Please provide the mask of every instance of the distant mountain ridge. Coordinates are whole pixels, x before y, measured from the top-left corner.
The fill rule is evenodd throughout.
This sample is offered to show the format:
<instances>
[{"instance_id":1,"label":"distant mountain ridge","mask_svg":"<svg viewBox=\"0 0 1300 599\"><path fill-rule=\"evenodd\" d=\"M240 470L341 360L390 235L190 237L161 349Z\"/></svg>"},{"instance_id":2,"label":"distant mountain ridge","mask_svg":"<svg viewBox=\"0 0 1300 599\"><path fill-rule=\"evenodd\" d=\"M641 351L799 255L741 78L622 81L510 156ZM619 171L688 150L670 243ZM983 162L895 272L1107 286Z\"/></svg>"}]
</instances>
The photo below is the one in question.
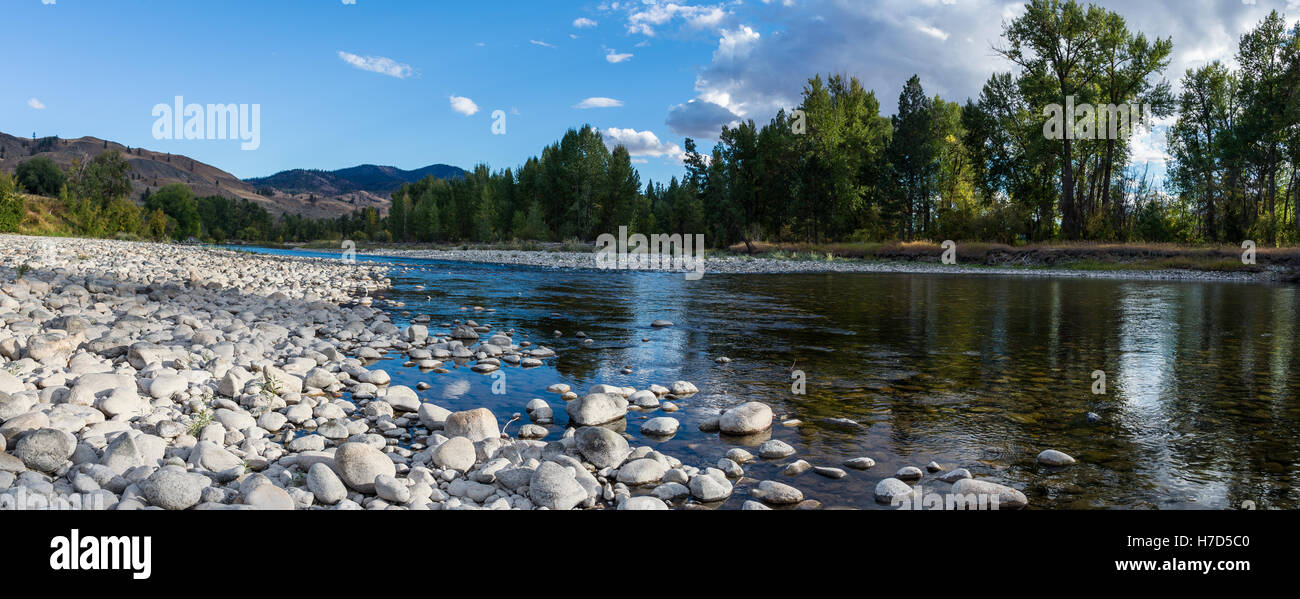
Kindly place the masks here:
<instances>
[{"instance_id":1,"label":"distant mountain ridge","mask_svg":"<svg viewBox=\"0 0 1300 599\"><path fill-rule=\"evenodd\" d=\"M132 199L139 202L144 193L174 183L186 184L199 196L217 195L248 200L276 215L285 213L315 218L333 218L372 207L386 214L391 204L391 193L404 184L416 182L430 175L440 178L464 177L467 171L454 166L435 164L409 171L394 167L367 164L331 171L304 169L286 170L267 177L242 180L221 169L182 155L150 151L92 137L65 139L55 137L25 138L0 133L0 172L13 172L19 164L37 156L48 157L65 170L76 160L86 161L105 150L118 150L131 165Z\"/></svg>"},{"instance_id":2,"label":"distant mountain ridge","mask_svg":"<svg viewBox=\"0 0 1300 599\"><path fill-rule=\"evenodd\" d=\"M405 184L417 182L429 176L443 179L464 177L467 172L458 167L442 164L435 164L413 170L405 170L396 167L366 164L353 167L329 171L314 169L294 169L280 172L266 177L252 178L243 180L257 189L270 188L289 193L312 193L320 195L341 194L365 191L376 194L390 194Z\"/></svg>"}]
</instances>

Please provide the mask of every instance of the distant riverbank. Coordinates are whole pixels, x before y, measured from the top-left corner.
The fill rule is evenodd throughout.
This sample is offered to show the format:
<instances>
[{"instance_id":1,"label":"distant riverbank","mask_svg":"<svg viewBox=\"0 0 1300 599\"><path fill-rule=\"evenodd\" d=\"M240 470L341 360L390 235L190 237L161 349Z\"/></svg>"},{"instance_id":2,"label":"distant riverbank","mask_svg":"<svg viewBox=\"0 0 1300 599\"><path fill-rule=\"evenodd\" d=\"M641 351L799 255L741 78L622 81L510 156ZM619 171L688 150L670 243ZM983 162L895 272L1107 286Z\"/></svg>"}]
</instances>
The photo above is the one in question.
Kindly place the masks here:
<instances>
[{"instance_id":1,"label":"distant riverbank","mask_svg":"<svg viewBox=\"0 0 1300 599\"><path fill-rule=\"evenodd\" d=\"M1262 283L1289 281L1290 270L1276 266L1264 266L1251 270L1204 270L1154 267L1148 264L1073 264L1057 266L1031 265L989 265L958 261L957 265L945 265L938 261L875 260L851 259L814 259L808 256L762 257L741 256L714 252L706 256L705 274L874 273L948 274L967 275L1012 275L1016 277L1040 277L1130 279L1134 281L1213 281ZM543 249L426 249L369 247L356 250L367 255L399 257L406 259L439 260L529 266L546 268L599 270L594 252L550 251ZM324 252L324 247L314 250Z\"/></svg>"},{"instance_id":2,"label":"distant riverbank","mask_svg":"<svg viewBox=\"0 0 1300 599\"><path fill-rule=\"evenodd\" d=\"M1228 250L1135 245L1040 246L1021 248L984 244L958 245L955 265L941 263L942 248L928 243L886 245L778 246L761 245L754 255L728 251L708 251L704 270L706 274L895 273L1014 276L1142 280L1216 281L1265 283L1292 281L1294 250L1260 250L1255 264L1243 264L1239 254L1230 258ZM594 245L525 243L519 244L436 246L405 244L359 245L356 251L370 255L553 268L599 270ZM296 247L324 252L337 249L319 243Z\"/></svg>"}]
</instances>

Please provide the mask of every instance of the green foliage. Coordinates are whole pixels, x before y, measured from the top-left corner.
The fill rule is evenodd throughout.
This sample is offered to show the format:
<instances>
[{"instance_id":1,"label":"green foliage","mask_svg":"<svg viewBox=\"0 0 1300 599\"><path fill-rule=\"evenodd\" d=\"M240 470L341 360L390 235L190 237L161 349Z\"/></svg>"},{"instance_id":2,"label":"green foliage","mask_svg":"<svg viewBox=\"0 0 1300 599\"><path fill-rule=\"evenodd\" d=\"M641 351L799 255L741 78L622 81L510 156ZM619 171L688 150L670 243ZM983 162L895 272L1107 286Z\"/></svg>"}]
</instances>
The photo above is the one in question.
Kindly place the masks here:
<instances>
[{"instance_id":1,"label":"green foliage","mask_svg":"<svg viewBox=\"0 0 1300 599\"><path fill-rule=\"evenodd\" d=\"M16 232L27 214L23 199L17 192L14 178L7 174L0 172L0 232Z\"/></svg>"},{"instance_id":2,"label":"green foliage","mask_svg":"<svg viewBox=\"0 0 1300 599\"><path fill-rule=\"evenodd\" d=\"M174 239L181 240L200 236L202 228L197 203L190 188L182 184L170 184L151 194L146 200L145 209L151 213L161 210L168 219L168 224L164 229Z\"/></svg>"},{"instance_id":3,"label":"green foliage","mask_svg":"<svg viewBox=\"0 0 1300 599\"><path fill-rule=\"evenodd\" d=\"M211 410L205 408L194 415L187 432L191 437L198 437L204 428L211 424L213 417Z\"/></svg>"},{"instance_id":4,"label":"green foliage","mask_svg":"<svg viewBox=\"0 0 1300 599\"><path fill-rule=\"evenodd\" d=\"M99 154L85 165L78 160L74 161L69 174L69 185L73 194L78 197L84 198L99 207L105 207L115 199L128 199L132 188L129 175L131 168L129 163L115 150L109 150Z\"/></svg>"},{"instance_id":5,"label":"green foliage","mask_svg":"<svg viewBox=\"0 0 1300 599\"><path fill-rule=\"evenodd\" d=\"M39 156L19 164L15 172L15 176L19 185L29 193L49 197L57 197L66 180L65 174L49 157Z\"/></svg>"}]
</instances>

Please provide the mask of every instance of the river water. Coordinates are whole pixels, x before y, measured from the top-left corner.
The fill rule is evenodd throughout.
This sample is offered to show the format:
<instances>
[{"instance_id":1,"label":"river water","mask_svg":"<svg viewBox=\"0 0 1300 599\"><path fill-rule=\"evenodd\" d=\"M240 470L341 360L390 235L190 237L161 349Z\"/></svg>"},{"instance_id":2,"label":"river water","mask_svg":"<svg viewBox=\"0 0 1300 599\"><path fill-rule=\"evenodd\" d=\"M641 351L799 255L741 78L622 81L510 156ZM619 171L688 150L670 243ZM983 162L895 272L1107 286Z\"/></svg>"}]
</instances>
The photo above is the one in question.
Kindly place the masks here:
<instances>
[{"instance_id":1,"label":"river water","mask_svg":"<svg viewBox=\"0 0 1300 599\"><path fill-rule=\"evenodd\" d=\"M828 508L896 509L873 501L875 483L905 466L923 467L932 461L1023 490L1033 509L1219 509L1300 507L1300 400L1300 356L1295 345L1300 298L1292 285L891 274L708 275L695 282L671 273L565 270L358 255L359 260L389 264L394 287L380 298L406 305L387 308L400 328L415 314L429 314L434 324L469 318L555 349L559 356L532 370L503 365L503 385L462 365L443 375L404 367L401 355L379 362L398 384L430 383L422 398L452 410L488 407L502 424L534 397L549 401L557 417L547 440L560 438L567 420L562 399L544 391L550 383L567 382L579 393L598 383L637 387L688 379L701 393L677 402L681 430L669 441L643 437L641 423L664 412L630 412L626 423L633 445L650 445L695 466L713 465L729 448L777 437L798 449L795 457L746 465L746 477L790 483ZM799 427L774 426L769 437L735 440L698 431L699 421L744 401L763 401L781 417L803 421ZM795 458L830 467L859 456L872 457L878 465L836 481L808 472L789 478L779 471ZM1046 448L1076 456L1080 463L1062 470L1039 467L1034 457ZM917 485L944 494L949 487L928 474ZM746 484L721 508L738 508L748 496ZM260 252L318 257L338 254L256 249ZM1105 373L1105 394L1095 394L1094 370ZM672 320L677 326L654 330L654 319ZM495 312L461 310L477 305ZM595 341L584 345L579 330Z\"/></svg>"}]
</instances>

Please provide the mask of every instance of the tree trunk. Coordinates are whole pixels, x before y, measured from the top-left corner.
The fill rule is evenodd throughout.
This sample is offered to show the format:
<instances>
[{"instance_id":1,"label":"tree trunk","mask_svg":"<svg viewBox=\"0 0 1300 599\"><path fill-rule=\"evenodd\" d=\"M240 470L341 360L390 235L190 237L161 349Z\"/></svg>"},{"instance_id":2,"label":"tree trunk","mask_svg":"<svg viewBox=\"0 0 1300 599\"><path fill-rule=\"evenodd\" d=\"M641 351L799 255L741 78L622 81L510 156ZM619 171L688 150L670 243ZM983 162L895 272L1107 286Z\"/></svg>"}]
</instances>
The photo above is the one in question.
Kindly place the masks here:
<instances>
[{"instance_id":1,"label":"tree trunk","mask_svg":"<svg viewBox=\"0 0 1300 599\"><path fill-rule=\"evenodd\" d=\"M1061 190L1062 236L1068 239L1076 239L1078 234L1078 225L1074 199L1074 178L1071 147L1071 139L1073 123L1072 121L1066 131L1066 135L1063 141L1062 179Z\"/></svg>"}]
</instances>

